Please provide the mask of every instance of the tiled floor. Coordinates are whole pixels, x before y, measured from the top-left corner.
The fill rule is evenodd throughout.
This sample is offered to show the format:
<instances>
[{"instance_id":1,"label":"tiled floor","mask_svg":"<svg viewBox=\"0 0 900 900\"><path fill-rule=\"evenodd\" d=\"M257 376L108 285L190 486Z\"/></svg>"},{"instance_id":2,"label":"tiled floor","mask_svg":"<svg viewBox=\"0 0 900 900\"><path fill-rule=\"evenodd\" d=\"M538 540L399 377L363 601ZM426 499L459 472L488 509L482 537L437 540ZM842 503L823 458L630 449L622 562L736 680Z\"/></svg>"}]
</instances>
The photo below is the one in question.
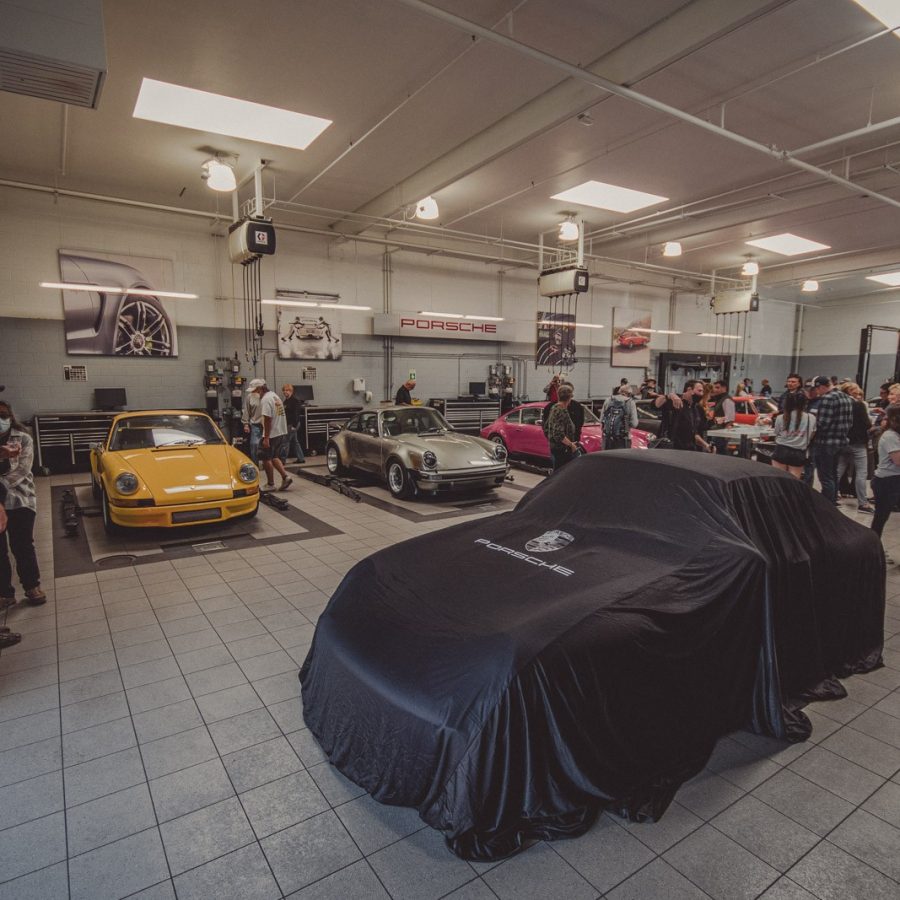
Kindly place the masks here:
<instances>
[{"instance_id":1,"label":"tiled floor","mask_svg":"<svg viewBox=\"0 0 900 900\"><path fill-rule=\"evenodd\" d=\"M461 521L414 522L297 479L290 501L340 530L338 535L172 559L54 579L49 478L40 482L39 550L50 601L44 607L13 609L8 621L25 635L19 646L0 655L0 900L103 900L107 898L251 900L274 898L517 898L723 898L855 900L900 897L900 567L892 568L888 581L887 668L847 681L848 699L809 708L815 734L805 745L784 745L743 732L722 739L706 771L683 788L661 823L636 826L605 816L582 838L539 845L499 865L468 864L447 852L440 837L408 810L379 806L331 768L302 722L297 676L319 613L346 569L372 551L417 533ZM900 514L887 526L887 547L900 561Z\"/></svg>"}]
</instances>

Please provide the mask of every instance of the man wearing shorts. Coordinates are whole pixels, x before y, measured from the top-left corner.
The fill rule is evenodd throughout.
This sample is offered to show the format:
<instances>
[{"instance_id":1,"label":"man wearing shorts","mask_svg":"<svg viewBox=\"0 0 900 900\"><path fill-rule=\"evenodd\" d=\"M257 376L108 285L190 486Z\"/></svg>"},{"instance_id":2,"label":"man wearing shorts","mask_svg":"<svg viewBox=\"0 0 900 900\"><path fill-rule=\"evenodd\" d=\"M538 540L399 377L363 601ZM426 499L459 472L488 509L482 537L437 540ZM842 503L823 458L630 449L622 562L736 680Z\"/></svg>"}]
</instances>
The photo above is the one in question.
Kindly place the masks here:
<instances>
[{"instance_id":1,"label":"man wearing shorts","mask_svg":"<svg viewBox=\"0 0 900 900\"><path fill-rule=\"evenodd\" d=\"M260 398L260 409L262 417L262 436L259 448L259 458L266 472L267 480L264 490L275 490L274 472L276 469L281 477L280 490L286 490L292 482L291 476L287 473L281 458L281 450L288 431L286 414L281 399L276 392L270 390L263 379L256 378L250 381L249 390Z\"/></svg>"}]
</instances>

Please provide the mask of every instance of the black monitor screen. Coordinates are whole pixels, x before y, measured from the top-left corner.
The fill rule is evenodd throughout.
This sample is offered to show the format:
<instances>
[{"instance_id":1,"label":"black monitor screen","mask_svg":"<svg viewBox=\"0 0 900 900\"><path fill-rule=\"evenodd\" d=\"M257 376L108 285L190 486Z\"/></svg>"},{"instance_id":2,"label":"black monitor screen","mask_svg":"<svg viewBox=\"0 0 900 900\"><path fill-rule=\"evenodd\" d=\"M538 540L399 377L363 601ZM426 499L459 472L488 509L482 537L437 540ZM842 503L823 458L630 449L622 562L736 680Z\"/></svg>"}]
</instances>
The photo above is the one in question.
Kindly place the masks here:
<instances>
[{"instance_id":1,"label":"black monitor screen","mask_svg":"<svg viewBox=\"0 0 900 900\"><path fill-rule=\"evenodd\" d=\"M313 389L313 385L304 384L302 385L293 385L294 395L296 397L303 403L310 403L314 400Z\"/></svg>"},{"instance_id":2,"label":"black monitor screen","mask_svg":"<svg viewBox=\"0 0 900 900\"><path fill-rule=\"evenodd\" d=\"M481 396L486 394L486 382L469 382L469 394L473 396Z\"/></svg>"},{"instance_id":3,"label":"black monitor screen","mask_svg":"<svg viewBox=\"0 0 900 900\"><path fill-rule=\"evenodd\" d=\"M124 407L127 403L125 388L94 388L94 408L101 410L110 410Z\"/></svg>"}]
</instances>

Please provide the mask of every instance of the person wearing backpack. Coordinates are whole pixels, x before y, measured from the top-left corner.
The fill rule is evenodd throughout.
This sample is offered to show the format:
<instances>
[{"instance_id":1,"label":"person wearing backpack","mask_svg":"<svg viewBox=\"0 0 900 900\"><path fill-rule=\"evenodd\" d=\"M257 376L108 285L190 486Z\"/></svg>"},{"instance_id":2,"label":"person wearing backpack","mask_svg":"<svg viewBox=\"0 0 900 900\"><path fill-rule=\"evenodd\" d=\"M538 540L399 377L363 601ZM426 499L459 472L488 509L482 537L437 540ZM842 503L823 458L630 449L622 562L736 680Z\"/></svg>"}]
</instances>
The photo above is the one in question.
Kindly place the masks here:
<instances>
[{"instance_id":1,"label":"person wearing backpack","mask_svg":"<svg viewBox=\"0 0 900 900\"><path fill-rule=\"evenodd\" d=\"M622 449L629 449L631 446L630 429L638 426L638 412L632 396L632 389L630 385L622 385L604 404L601 411L601 421L603 432L603 450Z\"/></svg>"}]
</instances>

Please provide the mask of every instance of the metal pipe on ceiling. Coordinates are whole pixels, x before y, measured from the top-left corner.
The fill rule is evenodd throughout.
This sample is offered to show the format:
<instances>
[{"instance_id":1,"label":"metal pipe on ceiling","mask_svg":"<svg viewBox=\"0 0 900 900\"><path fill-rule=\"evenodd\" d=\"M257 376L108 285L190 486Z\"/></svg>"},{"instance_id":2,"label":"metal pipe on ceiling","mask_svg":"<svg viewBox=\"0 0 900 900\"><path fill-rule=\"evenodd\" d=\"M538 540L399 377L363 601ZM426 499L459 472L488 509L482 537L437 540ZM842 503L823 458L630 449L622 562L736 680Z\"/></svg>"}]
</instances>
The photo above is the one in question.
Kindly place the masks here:
<instances>
[{"instance_id":1,"label":"metal pipe on ceiling","mask_svg":"<svg viewBox=\"0 0 900 900\"><path fill-rule=\"evenodd\" d=\"M689 124L773 159L814 174L818 177L836 184L854 193L860 193L900 209L899 201L793 157L790 151L768 146L757 141L712 123L634 90L620 85L592 72L442 9L437 8L422 0L394 0L423 13L472 34L476 35L565 72L571 77L578 78L610 93Z\"/></svg>"},{"instance_id":2,"label":"metal pipe on ceiling","mask_svg":"<svg viewBox=\"0 0 900 900\"><path fill-rule=\"evenodd\" d=\"M862 136L866 136L900 124L900 116L869 125L849 132L792 150L792 155L801 155L851 140Z\"/></svg>"}]
</instances>

